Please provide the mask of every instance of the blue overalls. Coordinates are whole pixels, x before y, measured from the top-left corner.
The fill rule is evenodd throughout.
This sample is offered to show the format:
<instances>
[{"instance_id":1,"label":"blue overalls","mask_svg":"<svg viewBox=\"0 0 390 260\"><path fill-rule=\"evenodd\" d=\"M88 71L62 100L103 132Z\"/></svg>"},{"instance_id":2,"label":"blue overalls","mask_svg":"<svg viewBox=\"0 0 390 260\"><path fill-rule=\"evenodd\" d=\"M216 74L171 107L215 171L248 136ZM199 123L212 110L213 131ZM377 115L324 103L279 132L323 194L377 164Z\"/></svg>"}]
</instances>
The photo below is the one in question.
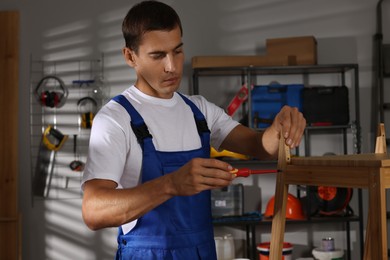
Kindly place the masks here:
<instances>
[{"instance_id":1,"label":"blue overalls","mask_svg":"<svg viewBox=\"0 0 390 260\"><path fill-rule=\"evenodd\" d=\"M134 228L125 235L119 227L118 242L118 249L116 259L167 259L184 260L199 259L216 260L216 255L211 214L210 191L204 191L196 195L190 196L175 196L139 218ZM113 98L124 107L130 115L132 128L137 137L143 151L142 172L142 183L173 172L195 157L210 158L210 132L203 114L189 99L180 94L185 102L190 106L193 113L201 140L202 147L196 150L172 152L156 151L152 141L152 138L142 117L122 94Z\"/></svg>"}]
</instances>

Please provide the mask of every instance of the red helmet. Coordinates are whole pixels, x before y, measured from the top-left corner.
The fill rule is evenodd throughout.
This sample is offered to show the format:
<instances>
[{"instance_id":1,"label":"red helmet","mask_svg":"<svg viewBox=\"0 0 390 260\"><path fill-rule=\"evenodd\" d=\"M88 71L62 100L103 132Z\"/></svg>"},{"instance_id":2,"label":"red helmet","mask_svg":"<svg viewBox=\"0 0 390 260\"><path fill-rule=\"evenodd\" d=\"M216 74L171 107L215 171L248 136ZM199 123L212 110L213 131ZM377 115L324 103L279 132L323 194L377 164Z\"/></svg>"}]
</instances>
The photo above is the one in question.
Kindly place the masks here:
<instances>
[{"instance_id":1,"label":"red helmet","mask_svg":"<svg viewBox=\"0 0 390 260\"><path fill-rule=\"evenodd\" d=\"M286 213L286 218L288 219L297 220L301 220L305 219L305 218L300 200L293 195L289 193L287 198ZM266 210L264 214L264 217L272 217L274 213L274 200L275 200L274 196L268 201L267 205Z\"/></svg>"}]
</instances>

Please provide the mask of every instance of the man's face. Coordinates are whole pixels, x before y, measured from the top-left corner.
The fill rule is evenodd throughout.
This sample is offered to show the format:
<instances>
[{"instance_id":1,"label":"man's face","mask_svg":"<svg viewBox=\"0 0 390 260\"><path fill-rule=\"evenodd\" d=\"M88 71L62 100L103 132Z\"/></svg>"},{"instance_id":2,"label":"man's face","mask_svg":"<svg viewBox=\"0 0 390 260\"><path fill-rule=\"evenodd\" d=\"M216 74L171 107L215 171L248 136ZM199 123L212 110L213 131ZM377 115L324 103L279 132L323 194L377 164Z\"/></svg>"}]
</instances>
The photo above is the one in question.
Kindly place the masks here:
<instances>
[{"instance_id":1,"label":"man's face","mask_svg":"<svg viewBox=\"0 0 390 260\"><path fill-rule=\"evenodd\" d=\"M182 76L184 59L183 46L180 29L177 27L170 31L152 31L145 33L139 46L138 53L135 52L126 48L124 50L124 54L126 59L126 52L131 53L132 61L127 63L135 69L137 76L136 87L144 93L151 96L162 98L171 98L173 94L179 87Z\"/></svg>"}]
</instances>

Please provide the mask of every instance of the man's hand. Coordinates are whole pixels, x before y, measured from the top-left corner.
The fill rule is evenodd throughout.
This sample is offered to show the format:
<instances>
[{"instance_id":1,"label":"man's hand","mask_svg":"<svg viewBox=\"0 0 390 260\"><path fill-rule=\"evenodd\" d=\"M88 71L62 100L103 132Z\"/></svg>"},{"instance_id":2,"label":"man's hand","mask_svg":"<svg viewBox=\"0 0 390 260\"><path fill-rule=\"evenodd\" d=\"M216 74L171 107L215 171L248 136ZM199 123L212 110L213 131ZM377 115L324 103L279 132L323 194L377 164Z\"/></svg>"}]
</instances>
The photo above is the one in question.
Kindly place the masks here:
<instances>
[{"instance_id":1,"label":"man's hand","mask_svg":"<svg viewBox=\"0 0 390 260\"><path fill-rule=\"evenodd\" d=\"M224 187L231 184L231 182L234 178L234 175L230 172L233 168L232 166L225 162L215 159L211 159L195 158L176 171L168 175L172 186L172 195L177 196L184 196L193 195L205 190Z\"/></svg>"},{"instance_id":2,"label":"man's hand","mask_svg":"<svg viewBox=\"0 0 390 260\"><path fill-rule=\"evenodd\" d=\"M300 144L304 130L306 126L306 121L301 112L299 112L297 108L294 107L284 106L281 110L276 116L273 123L270 127L271 128L286 139L286 144L291 148L295 148Z\"/></svg>"}]
</instances>

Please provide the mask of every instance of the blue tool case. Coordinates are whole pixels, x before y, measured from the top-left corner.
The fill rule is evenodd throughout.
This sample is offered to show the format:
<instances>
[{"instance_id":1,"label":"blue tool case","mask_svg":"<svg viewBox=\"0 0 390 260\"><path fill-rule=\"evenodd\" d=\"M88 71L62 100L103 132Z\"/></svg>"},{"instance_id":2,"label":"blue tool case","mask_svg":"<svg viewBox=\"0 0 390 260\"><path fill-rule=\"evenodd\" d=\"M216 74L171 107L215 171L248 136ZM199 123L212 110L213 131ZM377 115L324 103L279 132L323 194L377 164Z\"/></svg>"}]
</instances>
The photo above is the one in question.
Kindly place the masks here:
<instances>
[{"instance_id":1,"label":"blue tool case","mask_svg":"<svg viewBox=\"0 0 390 260\"><path fill-rule=\"evenodd\" d=\"M252 104L252 123L253 127L258 128L265 128L269 126L272 122L276 115L281 109L284 105L288 105L293 107L297 107L302 112L302 91L305 85L301 84L290 84L284 85L277 83L273 83L269 85L260 85L254 86L251 92Z\"/></svg>"}]
</instances>

